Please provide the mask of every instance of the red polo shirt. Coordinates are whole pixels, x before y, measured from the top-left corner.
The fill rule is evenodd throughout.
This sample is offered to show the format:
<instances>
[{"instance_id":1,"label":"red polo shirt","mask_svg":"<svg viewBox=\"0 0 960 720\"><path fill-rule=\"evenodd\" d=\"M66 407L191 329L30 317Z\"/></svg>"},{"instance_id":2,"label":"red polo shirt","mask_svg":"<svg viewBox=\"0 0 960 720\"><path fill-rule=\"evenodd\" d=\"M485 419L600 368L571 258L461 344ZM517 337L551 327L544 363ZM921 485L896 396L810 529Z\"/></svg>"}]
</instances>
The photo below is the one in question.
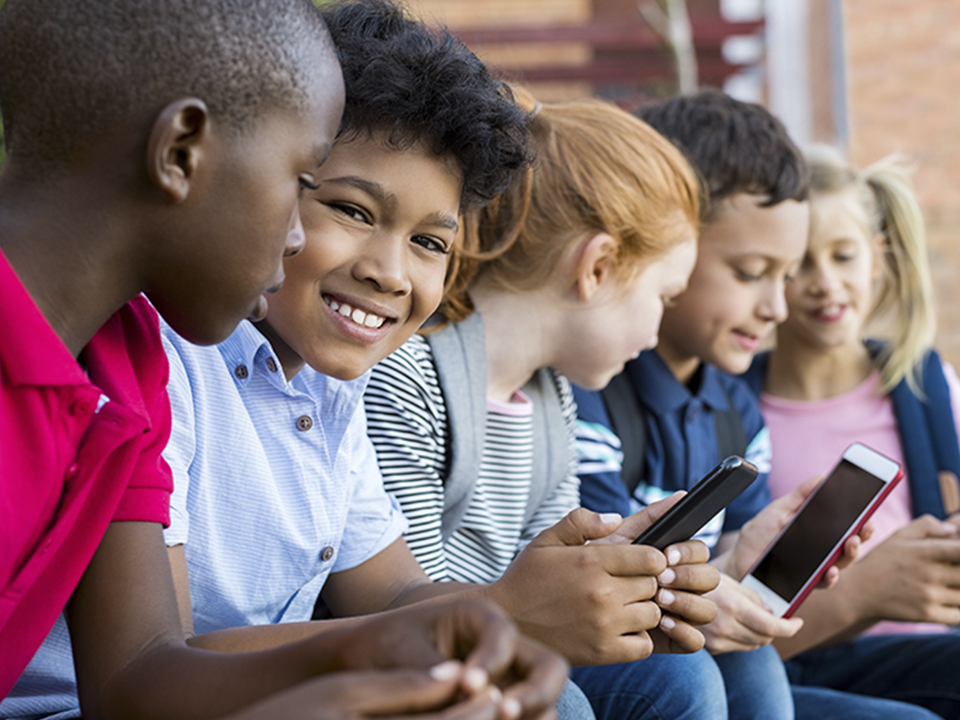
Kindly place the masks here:
<instances>
[{"instance_id":1,"label":"red polo shirt","mask_svg":"<svg viewBox=\"0 0 960 720\"><path fill-rule=\"evenodd\" d=\"M144 521L168 524L171 473L160 456L170 432L170 410L165 388L168 369L160 338L156 312L141 296L123 307L101 328L84 350L86 374L47 322L0 251L0 699L7 694L64 607L111 521Z\"/></svg>"}]
</instances>

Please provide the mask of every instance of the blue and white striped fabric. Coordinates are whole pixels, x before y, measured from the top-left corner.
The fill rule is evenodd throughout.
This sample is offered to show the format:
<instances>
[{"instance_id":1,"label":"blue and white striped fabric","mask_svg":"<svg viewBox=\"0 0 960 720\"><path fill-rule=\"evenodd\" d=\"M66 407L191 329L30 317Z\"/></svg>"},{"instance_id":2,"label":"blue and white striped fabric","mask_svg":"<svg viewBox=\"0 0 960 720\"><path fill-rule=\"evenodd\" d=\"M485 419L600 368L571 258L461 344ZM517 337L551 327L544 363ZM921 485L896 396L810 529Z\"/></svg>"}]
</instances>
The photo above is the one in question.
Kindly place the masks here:
<instances>
[{"instance_id":1,"label":"blue and white striped fabric","mask_svg":"<svg viewBox=\"0 0 960 720\"><path fill-rule=\"evenodd\" d=\"M171 526L165 534L168 545L185 544L195 628L198 634L232 626L307 620L328 574L355 567L380 552L400 537L407 524L397 505L385 494L372 443L368 440L362 397L367 377L345 383L305 368L288 383L268 341L247 321L227 340L215 347L196 347L176 335L168 326L161 329L171 368L169 391L174 420L172 436L164 455L173 470L175 490L171 500Z\"/></svg>"}]
</instances>

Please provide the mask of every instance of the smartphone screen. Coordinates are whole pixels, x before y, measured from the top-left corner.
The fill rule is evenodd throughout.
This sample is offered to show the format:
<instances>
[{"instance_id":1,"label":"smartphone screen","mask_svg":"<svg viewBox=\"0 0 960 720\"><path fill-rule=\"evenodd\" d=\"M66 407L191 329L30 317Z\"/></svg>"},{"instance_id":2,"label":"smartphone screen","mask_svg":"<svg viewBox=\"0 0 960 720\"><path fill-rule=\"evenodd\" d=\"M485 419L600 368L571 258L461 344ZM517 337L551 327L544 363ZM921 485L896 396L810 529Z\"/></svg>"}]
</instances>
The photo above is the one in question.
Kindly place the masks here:
<instances>
[{"instance_id":1,"label":"smartphone screen","mask_svg":"<svg viewBox=\"0 0 960 720\"><path fill-rule=\"evenodd\" d=\"M822 483L789 527L750 573L783 599L794 598L859 518L888 483L844 458L836 467L826 481Z\"/></svg>"}]
</instances>

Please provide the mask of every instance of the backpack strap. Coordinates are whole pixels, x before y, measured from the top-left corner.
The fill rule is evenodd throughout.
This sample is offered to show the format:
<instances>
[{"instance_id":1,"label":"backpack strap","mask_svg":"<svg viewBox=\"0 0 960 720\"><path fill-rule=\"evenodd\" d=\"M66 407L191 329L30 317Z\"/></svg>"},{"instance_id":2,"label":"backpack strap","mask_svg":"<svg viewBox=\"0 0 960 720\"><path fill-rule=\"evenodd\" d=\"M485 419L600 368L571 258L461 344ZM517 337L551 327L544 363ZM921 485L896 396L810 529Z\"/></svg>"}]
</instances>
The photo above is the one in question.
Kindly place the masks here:
<instances>
[{"instance_id":1,"label":"backpack strap","mask_svg":"<svg viewBox=\"0 0 960 720\"><path fill-rule=\"evenodd\" d=\"M720 457L718 461L732 455L743 456L747 449L747 439L742 417L735 407L727 388L720 384L727 402L727 409L721 412L715 412L714 416L717 445Z\"/></svg>"},{"instance_id":2,"label":"backpack strap","mask_svg":"<svg viewBox=\"0 0 960 720\"><path fill-rule=\"evenodd\" d=\"M903 379L890 393L902 445L914 515L931 514L941 519L946 517L938 477L940 470L949 470L960 477L960 447L954 422L949 389L938 354L931 349L924 358L922 365L922 383L925 399L918 398ZM875 360L886 344L876 341L868 341L867 346Z\"/></svg>"},{"instance_id":3,"label":"backpack strap","mask_svg":"<svg viewBox=\"0 0 960 720\"><path fill-rule=\"evenodd\" d=\"M623 457L621 471L621 477L631 496L642 479L645 463L644 455L645 445L645 414L636 394L635 387L626 369L613 378L601 393L614 433L620 438Z\"/></svg>"},{"instance_id":4,"label":"backpack strap","mask_svg":"<svg viewBox=\"0 0 960 720\"><path fill-rule=\"evenodd\" d=\"M474 313L460 323L448 323L440 330L425 336L431 349L447 413L447 456L448 470L444 483L444 507L441 520L441 533L445 543L460 524L472 500L481 461L486 425L486 398L487 376L485 343L483 323L478 313Z\"/></svg>"}]
</instances>

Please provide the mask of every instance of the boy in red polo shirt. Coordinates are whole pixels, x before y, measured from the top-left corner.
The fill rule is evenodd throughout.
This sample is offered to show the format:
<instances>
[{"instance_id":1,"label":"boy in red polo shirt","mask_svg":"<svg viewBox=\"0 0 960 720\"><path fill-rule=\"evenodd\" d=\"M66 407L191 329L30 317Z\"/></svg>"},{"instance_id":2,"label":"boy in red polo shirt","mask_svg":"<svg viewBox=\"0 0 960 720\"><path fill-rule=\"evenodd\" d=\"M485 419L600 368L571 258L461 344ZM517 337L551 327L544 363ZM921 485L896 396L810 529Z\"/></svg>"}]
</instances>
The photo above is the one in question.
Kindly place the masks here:
<instances>
[{"instance_id":1,"label":"boy in red polo shirt","mask_svg":"<svg viewBox=\"0 0 960 720\"><path fill-rule=\"evenodd\" d=\"M494 715L493 693L485 691L487 674L509 668L523 680L509 689L513 714L533 717L547 711L562 683L563 664L534 645L516 642L515 629L495 610L473 603L411 609L395 620L388 615L328 633L319 639L262 653L221 655L193 650L184 643L161 528L167 521L170 473L160 456L170 430L165 364L152 303L185 338L206 344L222 340L243 317L262 318L268 293L283 282L282 255L298 252L303 242L297 205L299 187L311 184L337 133L343 90L337 62L318 13L306 0L167 0L162 3L7 0L0 14L0 99L9 154L0 181L0 696L7 693L62 609L66 608L84 714L91 717L246 717L338 717L444 707L467 688L474 711ZM430 665L474 647L465 664L441 665L439 671L339 675L305 684L257 706L259 700L324 671Z\"/></svg>"}]
</instances>

